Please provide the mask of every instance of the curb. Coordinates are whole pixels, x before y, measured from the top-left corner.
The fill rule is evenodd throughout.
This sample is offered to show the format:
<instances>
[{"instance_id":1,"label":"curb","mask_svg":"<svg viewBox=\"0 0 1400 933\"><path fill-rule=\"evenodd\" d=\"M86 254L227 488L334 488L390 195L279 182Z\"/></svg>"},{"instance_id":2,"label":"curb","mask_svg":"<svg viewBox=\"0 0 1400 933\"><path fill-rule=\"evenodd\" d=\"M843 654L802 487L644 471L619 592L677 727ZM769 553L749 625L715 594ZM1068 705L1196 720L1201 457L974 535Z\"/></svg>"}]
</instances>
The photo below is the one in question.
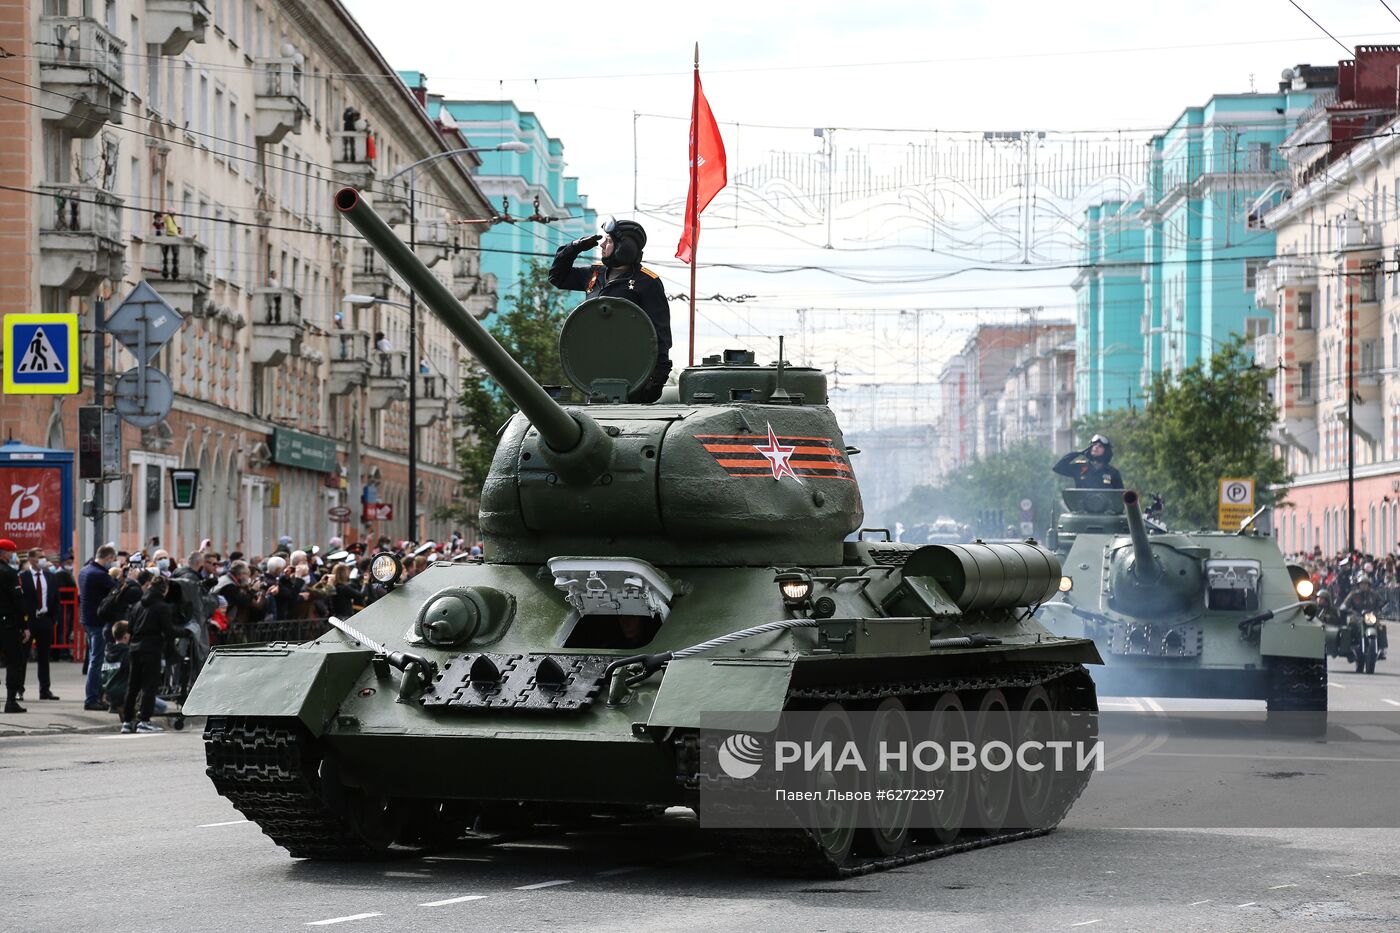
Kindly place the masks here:
<instances>
[{"instance_id":1,"label":"curb","mask_svg":"<svg viewBox=\"0 0 1400 933\"><path fill-rule=\"evenodd\" d=\"M102 725L70 726L55 724L28 730L8 729L0 728L0 739L13 738L113 733L117 734L120 727L120 720L114 717L112 723ZM184 731L191 731L196 719L202 720L204 717L187 716ZM166 731L175 732L174 728L167 728Z\"/></svg>"}]
</instances>

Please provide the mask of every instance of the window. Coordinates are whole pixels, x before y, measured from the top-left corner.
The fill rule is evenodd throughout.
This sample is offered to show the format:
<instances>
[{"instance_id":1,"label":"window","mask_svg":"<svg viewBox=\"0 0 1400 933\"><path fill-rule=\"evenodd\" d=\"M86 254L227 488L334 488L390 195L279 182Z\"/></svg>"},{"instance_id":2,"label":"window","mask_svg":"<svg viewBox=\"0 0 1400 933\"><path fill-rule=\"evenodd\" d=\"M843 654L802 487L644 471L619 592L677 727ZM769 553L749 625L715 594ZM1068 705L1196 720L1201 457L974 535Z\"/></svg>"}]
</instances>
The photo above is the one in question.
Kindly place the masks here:
<instances>
[{"instance_id":1,"label":"window","mask_svg":"<svg viewBox=\"0 0 1400 933\"><path fill-rule=\"evenodd\" d=\"M1247 317L1245 320L1245 336L1251 341L1257 337L1271 332L1272 320L1268 317Z\"/></svg>"},{"instance_id":2,"label":"window","mask_svg":"<svg viewBox=\"0 0 1400 933\"><path fill-rule=\"evenodd\" d=\"M216 87L214 94L214 107L213 114L214 118L212 148L217 155L225 155L228 150L224 126L225 108L225 95L222 87Z\"/></svg>"},{"instance_id":3,"label":"window","mask_svg":"<svg viewBox=\"0 0 1400 933\"><path fill-rule=\"evenodd\" d=\"M188 133L191 129L195 115L194 80L194 71L192 62L187 60L184 64L183 83L183 117L184 127Z\"/></svg>"},{"instance_id":4,"label":"window","mask_svg":"<svg viewBox=\"0 0 1400 933\"><path fill-rule=\"evenodd\" d=\"M1250 259L1245 261L1245 291L1251 291L1255 290L1259 271L1265 269L1269 261L1268 259Z\"/></svg>"},{"instance_id":5,"label":"window","mask_svg":"<svg viewBox=\"0 0 1400 933\"><path fill-rule=\"evenodd\" d=\"M253 6L251 0L239 0L242 7L242 25L241 32L242 40L245 46L245 55L254 51L251 47L252 35L252 18L251 20Z\"/></svg>"},{"instance_id":6,"label":"window","mask_svg":"<svg viewBox=\"0 0 1400 933\"><path fill-rule=\"evenodd\" d=\"M201 74L198 83L198 121L196 129L202 145L209 146L210 124L210 114L209 77L205 74Z\"/></svg>"},{"instance_id":7,"label":"window","mask_svg":"<svg viewBox=\"0 0 1400 933\"><path fill-rule=\"evenodd\" d=\"M229 166L235 172L239 171L240 160L247 157L247 153L241 144L241 138L239 134L237 101L230 95L228 102L228 135L229 139L227 150L229 157Z\"/></svg>"},{"instance_id":8,"label":"window","mask_svg":"<svg viewBox=\"0 0 1400 933\"><path fill-rule=\"evenodd\" d=\"M1315 365L1311 362L1300 362L1298 366L1298 388L1297 397L1300 402L1311 401L1314 397L1313 374Z\"/></svg>"},{"instance_id":9,"label":"window","mask_svg":"<svg viewBox=\"0 0 1400 933\"><path fill-rule=\"evenodd\" d=\"M226 227L224 240L227 252L226 267L227 274L225 278L230 285L236 286L238 282L239 264L239 259L237 237L236 215L231 213L228 218L228 224L224 225Z\"/></svg>"},{"instance_id":10,"label":"window","mask_svg":"<svg viewBox=\"0 0 1400 933\"><path fill-rule=\"evenodd\" d=\"M1365 265L1359 272L1359 300L1363 302L1376 302L1378 295L1377 285L1380 273L1377 266Z\"/></svg>"},{"instance_id":11,"label":"window","mask_svg":"<svg viewBox=\"0 0 1400 933\"><path fill-rule=\"evenodd\" d=\"M147 229L147 221L143 216L141 204L141 186L142 178L139 158L133 156L130 160L130 178L129 197L131 233L133 237L141 237Z\"/></svg>"},{"instance_id":12,"label":"window","mask_svg":"<svg viewBox=\"0 0 1400 933\"><path fill-rule=\"evenodd\" d=\"M162 104L160 94L161 75L160 70L160 46L155 44L148 44L146 47L148 67L147 72L147 97L146 101L148 108L154 111L162 111Z\"/></svg>"},{"instance_id":13,"label":"window","mask_svg":"<svg viewBox=\"0 0 1400 933\"><path fill-rule=\"evenodd\" d=\"M1254 172L1267 172L1271 170L1272 154L1272 145L1267 142L1251 142L1249 146L1247 171Z\"/></svg>"},{"instance_id":14,"label":"window","mask_svg":"<svg viewBox=\"0 0 1400 933\"><path fill-rule=\"evenodd\" d=\"M1313 307L1314 293L1310 291L1298 293L1298 308L1297 329L1302 330L1312 330L1314 326L1313 315Z\"/></svg>"},{"instance_id":15,"label":"window","mask_svg":"<svg viewBox=\"0 0 1400 933\"><path fill-rule=\"evenodd\" d=\"M1362 340L1360 348L1360 359L1358 376L1374 376L1379 367L1378 355L1379 351L1378 340Z\"/></svg>"}]
</instances>

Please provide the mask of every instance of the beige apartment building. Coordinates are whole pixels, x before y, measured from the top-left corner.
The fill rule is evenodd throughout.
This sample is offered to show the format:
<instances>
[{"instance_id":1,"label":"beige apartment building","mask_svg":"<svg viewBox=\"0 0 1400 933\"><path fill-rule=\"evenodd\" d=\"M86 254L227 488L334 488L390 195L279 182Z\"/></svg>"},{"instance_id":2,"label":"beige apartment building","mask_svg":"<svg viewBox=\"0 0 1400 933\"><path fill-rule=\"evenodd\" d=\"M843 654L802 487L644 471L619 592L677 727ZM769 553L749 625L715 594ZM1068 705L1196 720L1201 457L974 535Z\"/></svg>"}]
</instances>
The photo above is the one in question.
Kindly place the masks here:
<instances>
[{"instance_id":1,"label":"beige apartment building","mask_svg":"<svg viewBox=\"0 0 1400 933\"><path fill-rule=\"evenodd\" d=\"M1394 81L1400 62L1400 48L1359 47L1357 60L1340 62L1338 92L1306 114L1282 148L1289 156L1291 176L1254 209L1258 222L1277 232L1277 257L1256 280L1257 305L1274 310L1274 333L1255 338L1255 364L1274 370L1273 394L1280 413L1273 437L1296 479L1287 492L1289 505L1276 511L1275 524L1280 547L1288 553L1319 548L1329 556L1347 548L1348 386L1350 382L1356 547L1364 552L1387 553L1400 549L1400 315L1400 151Z\"/></svg>"},{"instance_id":2,"label":"beige apartment building","mask_svg":"<svg viewBox=\"0 0 1400 933\"><path fill-rule=\"evenodd\" d=\"M346 295L367 295L406 305L408 293L331 207L339 186L356 185L406 240L408 236L409 175L388 179L405 166L472 143L432 120L339 1L329 0L30 0L0 8L0 85L0 121L8 140L0 168L0 308L12 311L74 311L82 315L85 389L81 396L5 397L0 405L4 436L40 447L74 450L78 406L92 403L93 328L100 305L107 313L144 280L185 316L184 326L153 361L174 384L174 411L154 428L123 428L122 470L131 479L131 509L108 516L102 537L135 549L156 540L178 554L209 538L221 549L265 554L280 535L323 545L332 536L443 539L452 529L434 513L461 495L453 458L453 437L463 429L452 399L467 359L440 324L419 306L417 349L409 346L409 311L391 304L347 305ZM475 154L432 159L413 172L418 254L478 315L489 312L492 290L479 287L478 225L457 223L491 215L474 178ZM172 468L200 469L199 505L192 511L173 510L168 475ZM409 431L418 435L419 516L412 524L406 515ZM363 521L364 489L394 510L391 521ZM109 342L108 374L134 367L135 359ZM417 424L408 425L409 378L418 379ZM78 521L80 555L91 542L88 521ZM331 519L336 506L350 507L348 524ZM157 222L161 211L173 214L173 228Z\"/></svg>"}]
</instances>

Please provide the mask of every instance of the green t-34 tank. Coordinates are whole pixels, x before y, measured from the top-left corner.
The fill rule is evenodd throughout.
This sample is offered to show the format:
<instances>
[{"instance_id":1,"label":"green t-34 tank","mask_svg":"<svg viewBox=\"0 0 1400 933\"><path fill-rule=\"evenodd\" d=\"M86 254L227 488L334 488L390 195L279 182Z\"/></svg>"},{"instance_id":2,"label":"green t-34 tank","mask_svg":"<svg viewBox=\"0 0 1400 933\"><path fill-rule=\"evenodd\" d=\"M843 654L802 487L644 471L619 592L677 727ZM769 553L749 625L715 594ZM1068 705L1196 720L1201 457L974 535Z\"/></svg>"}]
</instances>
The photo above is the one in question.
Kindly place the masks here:
<instances>
[{"instance_id":1,"label":"green t-34 tank","mask_svg":"<svg viewBox=\"0 0 1400 933\"><path fill-rule=\"evenodd\" d=\"M863 505L840 428L828 407L824 373L783 363L756 366L751 353L731 351L681 372L677 394L652 405L622 402L653 370L656 337L646 316L631 302L597 298L576 308L561 333L562 363L590 403L563 408L495 342L352 189L338 193L335 205L512 397L520 410L505 427L479 502L485 562L435 564L313 642L222 648L212 653L185 710L205 717L208 772L219 792L295 857L334 859L374 857L387 849L437 844L492 826L549 825L608 814L634 816L677 806L697 808L710 779L701 730L775 723L784 711L814 711L835 735L857 715L878 713L884 728L897 733L921 712L964 723L969 740L1000 736L1020 710L1083 723L1098 706L1086 663L1100 663L1091 640L1052 636L1029 613L1054 592L1062 570L1052 553L1031 544L918 547L858 536ZM1059 822L1089 777L1082 769L1053 790L1038 776L957 782L933 826L913 827L901 802L831 805L807 823L777 830L714 832L740 856L777 871L851 873L1045 832ZM396 577L394 557L379 555L373 572L381 581Z\"/></svg>"},{"instance_id":2,"label":"green t-34 tank","mask_svg":"<svg viewBox=\"0 0 1400 933\"><path fill-rule=\"evenodd\" d=\"M1303 569L1287 564L1272 537L1256 533L1174 532L1145 524L1136 491L1110 494L1099 490L1065 490L1068 511L1057 528L1065 575L1059 598L1040 607L1037 617L1056 634L1093 638L1106 662L1093 675L1100 692L1113 695L1253 699L1264 699L1270 712L1326 711L1325 629L1314 618L1312 583Z\"/></svg>"}]
</instances>

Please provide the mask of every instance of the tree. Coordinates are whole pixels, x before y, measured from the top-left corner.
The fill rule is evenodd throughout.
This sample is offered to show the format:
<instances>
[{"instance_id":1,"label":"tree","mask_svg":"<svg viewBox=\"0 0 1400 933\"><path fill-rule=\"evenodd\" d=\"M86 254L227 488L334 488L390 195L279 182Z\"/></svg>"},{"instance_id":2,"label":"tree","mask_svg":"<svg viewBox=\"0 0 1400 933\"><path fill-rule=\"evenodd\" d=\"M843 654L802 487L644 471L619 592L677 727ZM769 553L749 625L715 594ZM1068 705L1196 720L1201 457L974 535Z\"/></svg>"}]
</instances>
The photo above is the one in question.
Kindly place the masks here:
<instances>
[{"instance_id":1,"label":"tree","mask_svg":"<svg viewBox=\"0 0 1400 933\"><path fill-rule=\"evenodd\" d=\"M1269 435L1278 415L1268 392L1271 373L1256 366L1245 352L1243 339L1238 337L1218 348L1209 361L1199 360L1174 379L1158 373L1143 411L1116 409L1089 417L1076 424L1081 438L1101 432L1113 442L1114 464L1122 473L1127 487L1165 498L1167 523L1174 528L1215 528L1218 518L1219 480L1224 477L1254 478L1256 505L1283 503L1283 489L1292 479L1283 460L1274 455Z\"/></svg>"},{"instance_id":2,"label":"tree","mask_svg":"<svg viewBox=\"0 0 1400 933\"><path fill-rule=\"evenodd\" d=\"M991 537L1008 537L1007 525L1014 529L1010 536L1019 537L1021 518L1020 502L1028 498L1032 503L1032 522L1039 538L1055 519L1060 507L1058 490L1061 484L1051 468L1056 458L1054 453L1036 444L1025 442L971 462L945 477L940 484L916 487L895 512L907 526L947 516L971 527L973 533Z\"/></svg>"},{"instance_id":3,"label":"tree","mask_svg":"<svg viewBox=\"0 0 1400 933\"><path fill-rule=\"evenodd\" d=\"M544 385L566 385L558 353L558 335L568 312L565 294L547 284L547 267L542 262L532 261L515 284L505 303L507 309L492 320L488 330L531 376ZM463 380L459 399L468 427L467 436L456 443L455 456L462 475L462 500L442 511L442 517L474 526L479 495L498 445L499 432L517 408L490 375L474 367Z\"/></svg>"}]
</instances>

